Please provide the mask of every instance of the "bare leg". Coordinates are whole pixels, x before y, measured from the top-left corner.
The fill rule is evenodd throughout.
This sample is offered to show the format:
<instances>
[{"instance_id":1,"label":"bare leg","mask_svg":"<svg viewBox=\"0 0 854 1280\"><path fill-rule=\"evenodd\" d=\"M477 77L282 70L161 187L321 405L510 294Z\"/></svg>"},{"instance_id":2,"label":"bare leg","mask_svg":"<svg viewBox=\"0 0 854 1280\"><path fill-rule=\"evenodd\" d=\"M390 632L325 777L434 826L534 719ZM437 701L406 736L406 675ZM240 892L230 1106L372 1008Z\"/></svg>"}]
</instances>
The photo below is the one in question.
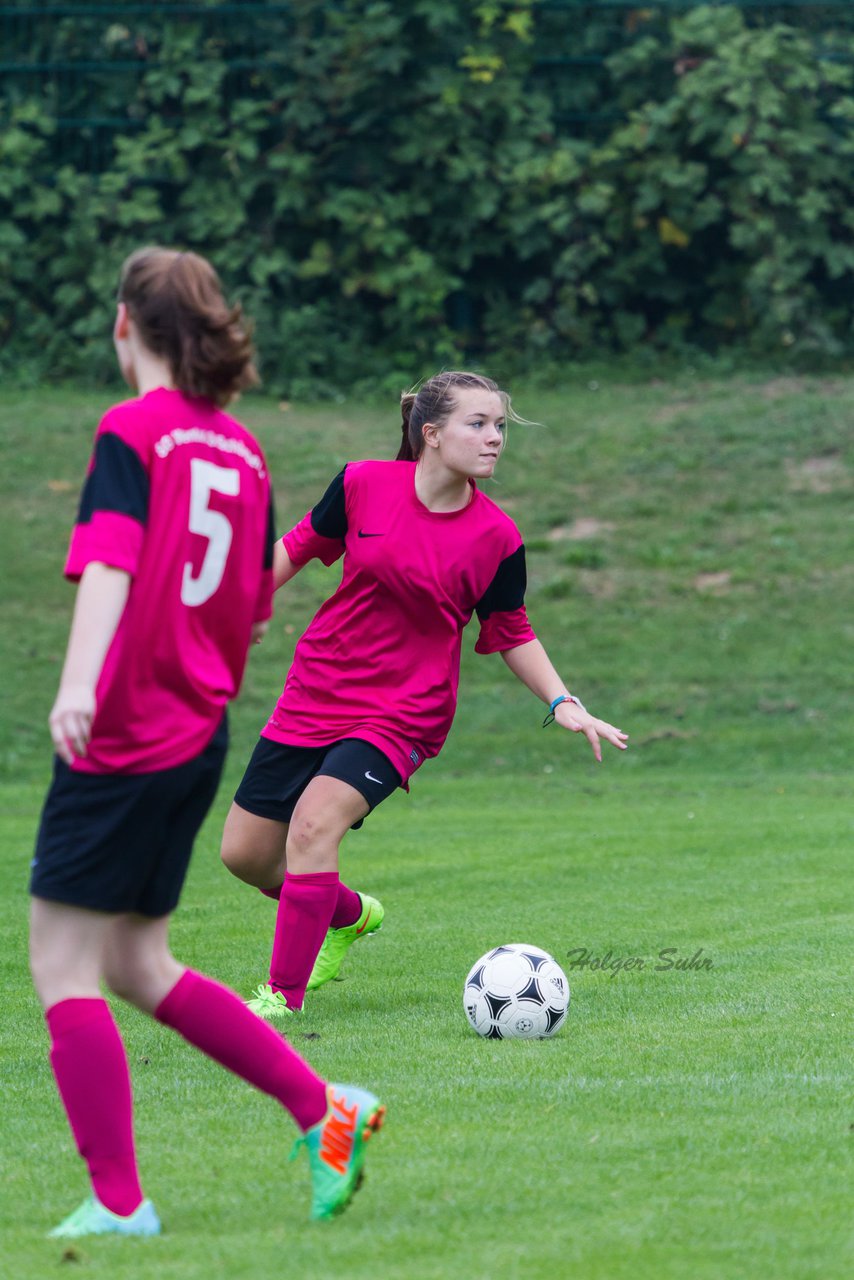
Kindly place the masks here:
<instances>
[{"instance_id":1,"label":"bare leg","mask_svg":"<svg viewBox=\"0 0 854 1280\"><path fill-rule=\"evenodd\" d=\"M32 898L30 924L30 964L35 988L45 1010L60 1001L73 998L100 998L104 950L116 916L37 898Z\"/></svg>"},{"instance_id":2,"label":"bare leg","mask_svg":"<svg viewBox=\"0 0 854 1280\"><path fill-rule=\"evenodd\" d=\"M341 841L352 825L368 814L369 806L362 794L347 783L333 777L317 776L309 783L298 802L287 830L286 847L287 869L294 874L338 871L338 852Z\"/></svg>"},{"instance_id":3,"label":"bare leg","mask_svg":"<svg viewBox=\"0 0 854 1280\"><path fill-rule=\"evenodd\" d=\"M224 864L236 877L262 890L277 889L282 885L286 870L286 847L289 831L289 824L257 816L233 803L226 820L222 838L221 857Z\"/></svg>"},{"instance_id":4,"label":"bare leg","mask_svg":"<svg viewBox=\"0 0 854 1280\"><path fill-rule=\"evenodd\" d=\"M161 1003L187 970L171 954L168 940L170 917L151 918L135 914L127 914L116 918L108 936L104 957L104 974L106 982L114 993L152 1016Z\"/></svg>"},{"instance_id":5,"label":"bare leg","mask_svg":"<svg viewBox=\"0 0 854 1280\"><path fill-rule=\"evenodd\" d=\"M340 843L346 831L369 811L368 803L359 792L341 780L319 775L310 782L294 810L287 837L287 872L279 902L270 971L270 986L285 999L290 1009L302 1007L309 977L332 920L339 894L338 853Z\"/></svg>"},{"instance_id":6,"label":"bare leg","mask_svg":"<svg viewBox=\"0 0 854 1280\"><path fill-rule=\"evenodd\" d=\"M107 945L105 971L110 987L119 995L178 1032L184 1039L231 1071L277 1099L304 1130L322 1118L327 1106L325 1084L289 1045L258 1020L232 991L202 974L189 970L174 959L168 947L168 918L152 919L136 915L125 915L116 920Z\"/></svg>"}]
</instances>

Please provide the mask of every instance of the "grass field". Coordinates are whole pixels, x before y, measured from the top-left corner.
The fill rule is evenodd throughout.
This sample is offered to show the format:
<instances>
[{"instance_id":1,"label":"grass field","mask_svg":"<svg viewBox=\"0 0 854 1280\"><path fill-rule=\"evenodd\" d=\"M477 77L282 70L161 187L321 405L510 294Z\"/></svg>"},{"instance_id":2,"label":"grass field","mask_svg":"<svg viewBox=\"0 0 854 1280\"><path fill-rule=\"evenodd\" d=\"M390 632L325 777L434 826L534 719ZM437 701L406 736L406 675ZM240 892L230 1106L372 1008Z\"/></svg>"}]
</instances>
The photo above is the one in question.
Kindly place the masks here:
<instances>
[{"instance_id":1,"label":"grass field","mask_svg":"<svg viewBox=\"0 0 854 1280\"><path fill-rule=\"evenodd\" d=\"M45 722L61 660L72 594L58 575L93 428L110 397L76 390L4 394L0 407L6 458L1 484L5 584L0 643L6 673L0 758L2 1057L4 1271L36 1280L71 1262L76 1274L126 1280L265 1276L499 1280L837 1279L851 1274L851 801L854 544L854 379L640 377L612 384L602 369L573 373L561 394L516 389L518 409L544 426L514 428L493 494L519 520L529 548L529 613L558 666L592 709L631 732L632 750L597 767L580 741L539 727L542 712L497 660L465 655L460 713L445 752L344 844L344 874L385 903L387 927L347 961L346 980L316 993L296 1041L322 1073L372 1086L390 1106L387 1128L371 1149L366 1185L344 1219L309 1226L306 1167L285 1162L293 1131L273 1105L131 1010L119 1009L134 1078L143 1180L167 1227L159 1241L89 1241L67 1250L43 1234L83 1196L85 1180L52 1085L42 1021L26 970L26 868L50 762ZM173 937L178 956L246 992L265 974L274 905L230 878L217 861L218 836L231 791L279 687L296 636L336 578L312 566L288 590L235 708L229 775L200 840ZM566 1027L552 1042L482 1042L466 1028L461 981L479 954L502 941L532 941L558 956L644 960L642 970L567 968L573 998ZM390 455L397 439L394 405L290 407L250 398L242 412L264 441L276 481L281 524L297 519L348 457ZM663 948L686 963L699 952L712 968L663 968Z\"/></svg>"}]
</instances>

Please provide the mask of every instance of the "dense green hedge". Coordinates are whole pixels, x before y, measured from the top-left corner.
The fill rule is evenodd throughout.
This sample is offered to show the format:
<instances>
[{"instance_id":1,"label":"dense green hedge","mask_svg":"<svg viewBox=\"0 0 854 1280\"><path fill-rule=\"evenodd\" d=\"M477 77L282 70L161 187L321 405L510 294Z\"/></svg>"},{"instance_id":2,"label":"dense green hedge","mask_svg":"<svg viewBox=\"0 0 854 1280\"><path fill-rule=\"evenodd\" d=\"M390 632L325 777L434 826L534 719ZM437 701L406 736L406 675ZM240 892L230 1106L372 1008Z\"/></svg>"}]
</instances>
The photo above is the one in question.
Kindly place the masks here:
<instances>
[{"instance_id":1,"label":"dense green hedge","mask_svg":"<svg viewBox=\"0 0 854 1280\"><path fill-rule=\"evenodd\" d=\"M827 33L819 59L814 35L782 23L750 27L738 8L703 5L684 13L636 9L608 66L607 94L616 119L599 139L576 139L556 127L554 93L537 73L537 0L494 0L480 4L294 0L285 45L235 87L234 48L264 28L223 41L197 22L162 14L141 32L131 19L101 32L101 56L134 60L133 74L110 82L109 93L132 122L101 172L56 153L56 106L39 89L7 91L0 101L0 368L28 377L109 370L108 327L117 266L128 249L149 241L189 245L208 254L255 319L267 385L301 395L337 390L363 378L402 379L464 359L510 368L648 343L847 353L852 347L849 297L854 271L852 32Z\"/></svg>"}]
</instances>

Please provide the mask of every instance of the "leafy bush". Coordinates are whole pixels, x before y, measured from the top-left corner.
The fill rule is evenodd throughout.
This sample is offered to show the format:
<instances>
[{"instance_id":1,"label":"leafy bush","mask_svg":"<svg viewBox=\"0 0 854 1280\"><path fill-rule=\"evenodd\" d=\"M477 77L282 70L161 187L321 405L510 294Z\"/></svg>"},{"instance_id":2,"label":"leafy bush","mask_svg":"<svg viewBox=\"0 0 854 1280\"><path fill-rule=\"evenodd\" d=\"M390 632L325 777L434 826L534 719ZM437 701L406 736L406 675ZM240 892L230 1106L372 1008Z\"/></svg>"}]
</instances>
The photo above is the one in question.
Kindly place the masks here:
<instances>
[{"instance_id":1,"label":"leafy bush","mask_svg":"<svg viewBox=\"0 0 854 1280\"><path fill-rule=\"evenodd\" d=\"M685 343L841 353L851 348L848 296L852 271L852 32L826 33L827 58L817 59L815 37L786 24L750 25L733 6L700 6L681 16L662 9L634 10L622 20L622 45L607 63L607 79L559 95L539 70L542 48L534 38L555 20L533 0L485 0L481 3L295 0L292 5L249 6L256 17L226 32L213 4L204 10L128 7L120 23L92 9L86 21L40 26L39 57L100 60L108 69L68 88L59 80L37 90L11 78L0 97L0 365L5 373L110 375L110 306L118 267L126 252L145 241L189 245L209 255L254 319L267 387L298 395L334 394L362 379L402 381L465 358L502 370L644 343ZM59 132L57 120L86 112L123 119L111 150L93 157L83 133ZM567 136L560 114L579 105L611 121L590 138ZM602 49L615 15L602 11L578 35L581 48Z\"/></svg>"},{"instance_id":2,"label":"leafy bush","mask_svg":"<svg viewBox=\"0 0 854 1280\"><path fill-rule=\"evenodd\" d=\"M602 339L618 348L649 340L664 345L683 340L714 346L737 342L765 352L783 347L838 354L852 346L850 295L854 277L854 158L851 37L843 44L848 60L817 59L813 39L782 23L754 30L736 8L703 6L671 21L658 35L641 37L610 58L615 97L630 114L565 182L563 201L542 207L545 242L552 236L559 249L529 287L531 320L544 309L552 319L554 338L587 346Z\"/></svg>"},{"instance_id":3,"label":"leafy bush","mask_svg":"<svg viewBox=\"0 0 854 1280\"><path fill-rule=\"evenodd\" d=\"M104 344L113 281L122 255L144 241L194 245L210 256L254 317L267 381L283 389L318 393L319 383L338 387L396 365L412 374L462 358L461 347L479 334L482 299L501 286L500 271L513 258L517 163L535 151L548 119L548 99L525 88L530 62L530 3L413 4L295 1L286 46L257 72L243 97L226 91L234 51L197 22L162 17L144 32L111 26L101 34L113 57L144 49L127 110L134 127L118 136L111 163L97 174L55 164L51 113L31 100L7 103L0 153L1 286L4 361L28 352L57 375L110 365ZM471 333L453 329L455 299L465 287Z\"/></svg>"}]
</instances>

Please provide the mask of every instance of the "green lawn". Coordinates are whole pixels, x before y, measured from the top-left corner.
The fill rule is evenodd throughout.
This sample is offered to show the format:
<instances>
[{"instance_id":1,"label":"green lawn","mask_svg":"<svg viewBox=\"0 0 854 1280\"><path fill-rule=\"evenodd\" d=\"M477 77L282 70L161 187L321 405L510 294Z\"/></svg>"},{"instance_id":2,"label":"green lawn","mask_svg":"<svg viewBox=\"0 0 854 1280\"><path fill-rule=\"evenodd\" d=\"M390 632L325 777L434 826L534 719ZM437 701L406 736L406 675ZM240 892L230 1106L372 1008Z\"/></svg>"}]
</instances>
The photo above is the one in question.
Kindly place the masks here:
<instances>
[{"instance_id":1,"label":"green lawn","mask_svg":"<svg viewBox=\"0 0 854 1280\"><path fill-rule=\"evenodd\" d=\"M167 1228L159 1241L92 1241L67 1249L42 1237L81 1198L86 1181L52 1085L43 1026L26 971L26 867L50 761L45 719L58 674L72 594L58 574L92 430L109 397L71 390L4 394L0 417L8 451L2 486L5 585L0 642L6 673L0 772L3 895L0 940L6 1007L0 1030L3 1090L3 1258L10 1275L41 1280L67 1259L79 1274L132 1280L266 1276L497 1280L833 1279L850 1275L851 1084L851 704L854 379L639 378L612 386L601 372L572 374L561 394L516 389L517 408L545 425L514 429L494 494L520 522L529 547L529 613L557 664L588 704L632 733L632 750L597 767L581 741L539 727L542 712L497 660L465 655L461 711L445 752L345 842L345 875L384 901L387 926L348 959L345 979L313 997L296 1039L321 1073L370 1085L389 1105L388 1127L370 1150L367 1184L343 1220L310 1226L306 1166L286 1163L293 1128L274 1106L133 1011L120 1009L134 1077L142 1176ZM265 975L274 905L230 878L217 861L218 835L232 788L277 692L296 636L336 577L313 566L289 588L235 710L229 775L201 838L173 935L177 955L245 992ZM567 969L573 998L565 1029L551 1042L483 1042L468 1030L461 1004L462 979L480 953L504 941L532 941L569 965L569 953L644 961L642 970ZM395 406L286 408L253 397L242 411L268 447L283 525L301 515L348 456L388 456L397 441ZM662 969L663 948L686 962L699 951L712 968Z\"/></svg>"}]
</instances>

